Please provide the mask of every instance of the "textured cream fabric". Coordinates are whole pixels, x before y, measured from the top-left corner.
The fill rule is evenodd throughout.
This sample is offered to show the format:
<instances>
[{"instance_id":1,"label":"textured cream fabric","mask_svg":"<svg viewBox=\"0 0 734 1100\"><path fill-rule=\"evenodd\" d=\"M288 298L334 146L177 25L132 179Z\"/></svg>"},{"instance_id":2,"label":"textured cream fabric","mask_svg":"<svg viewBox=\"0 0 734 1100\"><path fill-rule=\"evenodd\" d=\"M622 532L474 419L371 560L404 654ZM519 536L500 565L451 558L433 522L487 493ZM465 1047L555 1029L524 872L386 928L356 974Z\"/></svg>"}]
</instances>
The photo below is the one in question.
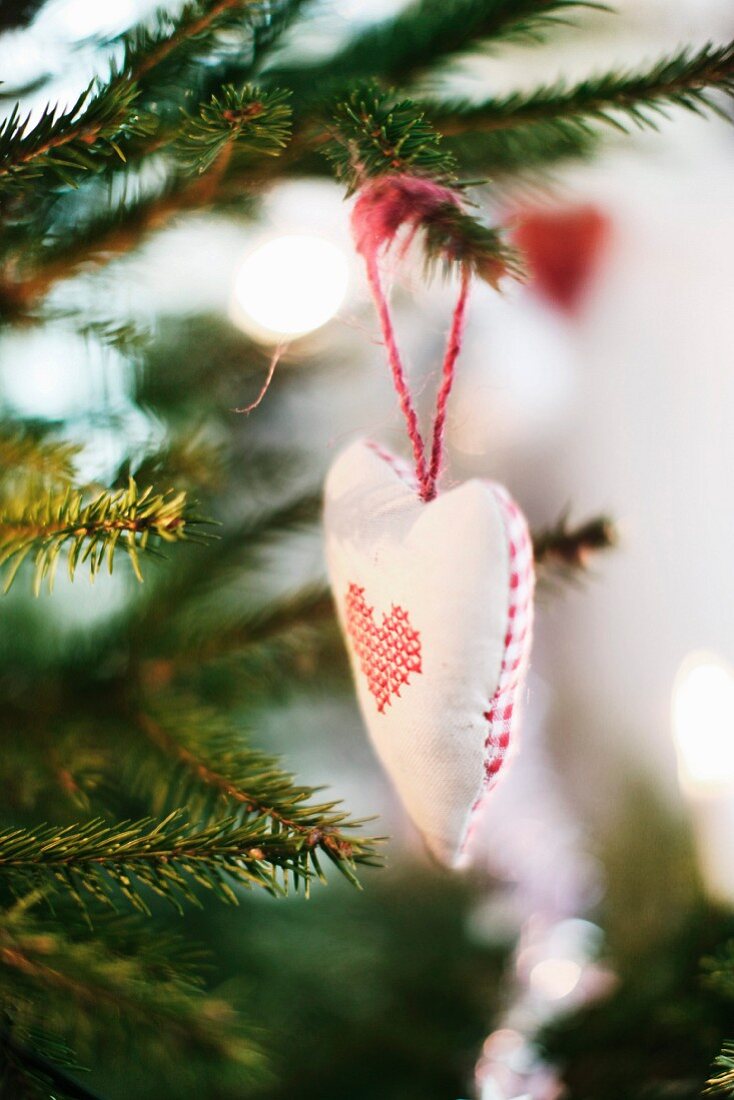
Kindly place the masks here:
<instances>
[{"instance_id":1,"label":"textured cream fabric","mask_svg":"<svg viewBox=\"0 0 734 1100\"><path fill-rule=\"evenodd\" d=\"M399 462L370 443L358 441L336 459L327 478L325 498L326 556L333 592L351 660L361 711L375 747L411 816L433 853L446 864L458 863L470 816L484 786L484 751L487 729L486 710L498 686L508 620L510 566L507 533L492 484L475 479L444 493L428 504L421 502ZM364 670L365 652L378 644L391 658L395 624L419 636L421 670L408 672L398 692L387 689L379 697ZM355 643L355 600L359 600L368 634L361 646Z\"/></svg>"}]
</instances>

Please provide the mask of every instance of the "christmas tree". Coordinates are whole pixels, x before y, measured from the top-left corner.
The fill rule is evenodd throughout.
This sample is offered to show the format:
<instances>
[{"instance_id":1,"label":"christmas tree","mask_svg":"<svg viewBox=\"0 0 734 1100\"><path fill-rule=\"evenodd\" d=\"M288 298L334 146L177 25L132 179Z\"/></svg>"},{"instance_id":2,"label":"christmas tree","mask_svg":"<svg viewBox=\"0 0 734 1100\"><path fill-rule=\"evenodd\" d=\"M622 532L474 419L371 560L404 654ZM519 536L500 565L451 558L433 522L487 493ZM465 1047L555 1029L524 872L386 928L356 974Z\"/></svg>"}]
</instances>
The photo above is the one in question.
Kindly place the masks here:
<instances>
[{"instance_id":1,"label":"christmas tree","mask_svg":"<svg viewBox=\"0 0 734 1100\"><path fill-rule=\"evenodd\" d=\"M318 5L296 0L197 0L140 15L140 23L82 43L96 74L67 101L38 106L50 77L43 72L2 90L6 114L0 130L0 310L5 331L0 439L0 561L3 570L0 873L0 1094L4 1097L345 1096L345 1064L357 1065L349 1096L458 1096L495 1006L508 945L472 945L460 927L473 887L406 866L383 881L381 824L358 820L338 796L295 778L273 748L287 743L283 728L318 721L319 708L349 687L346 663L314 543L321 505L320 466L291 438L282 409L302 399L305 376L330 377L324 349L289 349L265 398L270 353L220 313L132 308L114 288L134 282L129 266L164 232L207 216L234 230L261 219L263 196L282 181L325 179L348 197L373 178L401 174L457 189L478 203L445 208L420 239L427 262L499 285L524 275L521 244L498 222L513 197L550 187L560 166L594 156L606 137L656 127L671 108L725 115L734 86L734 44L679 49L643 67L465 100L447 91L451 63L519 40L553 48L555 35L604 5L563 0L418 0L382 20L357 20L321 49ZM725 1032L731 919L695 901L681 926L646 954L654 983L617 952L624 981L611 1000L542 1034L547 1056L563 1061L573 1097L696 1095ZM532 533L540 581L575 575L615 538L611 523L601 516ZM50 410L31 381L22 400L7 396L18 340L61 362L64 399ZM0 26L32 36L45 5L7 5ZM677 1048L677 1063L650 1064L645 1029ZM341 1005L318 992L330 966L338 976ZM722 1055L719 1085L733 1095L731 1049ZM360 941L385 958L378 973L354 948ZM74 384L102 362L96 394ZM696 982L703 956L715 956L703 993ZM437 1021L428 1006L441 990L444 1016ZM660 1007L678 997L683 1008L675 1020ZM411 898L426 899L420 923Z\"/></svg>"}]
</instances>

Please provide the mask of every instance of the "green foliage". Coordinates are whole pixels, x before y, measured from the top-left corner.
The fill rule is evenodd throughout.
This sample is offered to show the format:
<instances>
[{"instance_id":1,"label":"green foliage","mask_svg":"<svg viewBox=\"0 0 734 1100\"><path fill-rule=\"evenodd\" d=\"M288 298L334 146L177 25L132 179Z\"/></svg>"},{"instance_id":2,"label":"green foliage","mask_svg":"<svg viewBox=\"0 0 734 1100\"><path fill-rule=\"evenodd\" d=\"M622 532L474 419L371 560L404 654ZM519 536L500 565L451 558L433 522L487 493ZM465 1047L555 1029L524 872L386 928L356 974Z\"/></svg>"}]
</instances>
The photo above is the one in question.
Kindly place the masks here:
<instances>
[{"instance_id":1,"label":"green foliage","mask_svg":"<svg viewBox=\"0 0 734 1100\"><path fill-rule=\"evenodd\" d=\"M601 552L614 548L617 544L618 536L614 523L608 516L597 516L573 527L569 525L567 513L563 513L553 526L532 533L532 538L535 563L545 576L549 573L573 579Z\"/></svg>"},{"instance_id":2,"label":"green foliage","mask_svg":"<svg viewBox=\"0 0 734 1100\"><path fill-rule=\"evenodd\" d=\"M608 10L605 5L584 0L444 0L440 4L430 0L417 0L396 15L359 33L337 55L317 64L278 72L278 78L302 87L307 81L316 88L325 79L352 81L372 76L403 86L421 73L444 64L462 52L478 51L485 45L513 39L542 40L545 32L562 23L580 9Z\"/></svg>"},{"instance_id":3,"label":"green foliage","mask_svg":"<svg viewBox=\"0 0 734 1100\"><path fill-rule=\"evenodd\" d=\"M67 486L72 482L74 474L74 460L82 446L70 442L36 438L22 430L9 430L0 434L0 503L6 508L8 503L23 497L27 499L50 489Z\"/></svg>"},{"instance_id":4,"label":"green foliage","mask_svg":"<svg viewBox=\"0 0 734 1100\"><path fill-rule=\"evenodd\" d=\"M663 1100L671 1096L694 1100L702 1093L707 1068L731 1026L731 1000L702 985L699 960L732 932L731 917L702 906L690 910L682 927L636 949L636 956L624 958L618 987L608 997L549 1024L541 1042L547 1057L563 1065L569 1100L618 1100Z\"/></svg>"},{"instance_id":5,"label":"green foliage","mask_svg":"<svg viewBox=\"0 0 734 1100\"><path fill-rule=\"evenodd\" d=\"M725 1043L721 1052L714 1061L714 1067L720 1071L709 1079L705 1094L731 1097L734 1096L734 1043Z\"/></svg>"},{"instance_id":6,"label":"green foliage","mask_svg":"<svg viewBox=\"0 0 734 1100\"><path fill-rule=\"evenodd\" d=\"M456 184L454 157L443 149L440 136L411 101L392 103L391 97L372 86L352 93L348 101L337 103L331 132L332 140L324 151L337 175L346 185L348 195L356 190L365 179L388 174L412 174L431 177L439 182ZM427 263L443 262L446 267L456 264L495 286L506 273L519 275L521 270L518 256L504 241L500 231L483 223L453 203L448 202L421 225Z\"/></svg>"},{"instance_id":7,"label":"green foliage","mask_svg":"<svg viewBox=\"0 0 734 1100\"><path fill-rule=\"evenodd\" d=\"M734 96L734 43L720 47L708 45L699 50L684 49L655 63L651 68L635 73L614 71L589 78L569 88L562 82L527 93L520 92L474 104L437 105L432 112L438 126L450 133L467 130L488 131L543 126L548 133L555 131L560 138L570 138L575 132L583 139L593 124L604 124L626 133L631 126L654 129L672 105L702 114L706 110L722 113L713 90Z\"/></svg>"},{"instance_id":8,"label":"green foliage","mask_svg":"<svg viewBox=\"0 0 734 1100\"><path fill-rule=\"evenodd\" d=\"M63 917L64 931L59 920L38 912L38 902L31 897L0 915L0 984L6 1005L11 1005L11 1028L7 1029L15 1042L28 1043L39 1028L51 1030L92 1059L105 1049L139 1057L151 1047L162 1044L168 1058L223 1059L242 1066L249 1076L260 1069L261 1055L225 1000L208 992L200 975L202 953L178 934L134 916L98 916L93 931L74 909L59 906L54 912ZM93 1037L102 1020L105 1028L101 1042Z\"/></svg>"},{"instance_id":9,"label":"green foliage","mask_svg":"<svg viewBox=\"0 0 734 1100\"><path fill-rule=\"evenodd\" d=\"M82 905L87 901L111 904L124 902L148 914L147 890L181 908L183 902L200 903L196 886L209 890L221 900L237 903L232 883L248 886L258 885L274 895L285 889L291 876L296 887L308 878L309 851L305 840L270 831L265 819L243 824L233 817L220 819L202 828L193 827L177 812L161 820L147 819L110 826L98 819L66 827L44 826L31 830L13 829L0 833L0 873L17 894L37 889L66 894Z\"/></svg>"},{"instance_id":10,"label":"green foliage","mask_svg":"<svg viewBox=\"0 0 734 1100\"><path fill-rule=\"evenodd\" d=\"M371 85L354 91L347 98L336 103L330 132L331 140L324 151L338 179L346 185L348 195L352 193L364 179L390 173L411 173L430 176L447 182L454 180L456 164L453 156L441 147L441 136L425 119L423 112L410 99L395 103L392 96Z\"/></svg>"},{"instance_id":11,"label":"green foliage","mask_svg":"<svg viewBox=\"0 0 734 1100\"><path fill-rule=\"evenodd\" d=\"M251 32L253 28L273 28L264 38L275 38L275 29L286 20L295 6L291 0L277 0L272 4L262 5L259 0L191 0L174 14L164 9L157 11L152 24L143 23L122 37L124 56L122 70L141 85L168 83L185 78L186 70L198 61L215 59L225 42L227 33Z\"/></svg>"},{"instance_id":12,"label":"green foliage","mask_svg":"<svg viewBox=\"0 0 734 1100\"><path fill-rule=\"evenodd\" d=\"M31 125L31 115L22 116L18 103L0 126L0 188L17 187L41 175L54 179L58 184L77 187L80 175L102 171L109 157L117 157L124 161L124 145L132 137L150 133L151 121L136 108L136 88L124 78L116 77L107 85L95 81L82 92L72 106L64 111L50 104L35 124Z\"/></svg>"},{"instance_id":13,"label":"green foliage","mask_svg":"<svg viewBox=\"0 0 734 1100\"><path fill-rule=\"evenodd\" d=\"M78 1070L75 1056L64 1042L42 1031L19 1026L15 1017L6 1028L0 1028L0 1063L2 1070L0 1077L0 1100L16 1100L17 1096L31 1100L47 1100L50 1096L57 1100L98 1100L95 1094L68 1075L67 1070Z\"/></svg>"},{"instance_id":14,"label":"green foliage","mask_svg":"<svg viewBox=\"0 0 734 1100\"><path fill-rule=\"evenodd\" d=\"M560 119L549 123L540 122L506 129L486 131L469 129L464 132L446 132L444 142L467 171L484 172L491 175L492 189L501 198L505 189L522 194L526 180L538 180L543 187L553 180L552 171L567 162L590 159L600 148L599 134L572 126L563 126Z\"/></svg>"},{"instance_id":15,"label":"green foliage","mask_svg":"<svg viewBox=\"0 0 734 1100\"><path fill-rule=\"evenodd\" d=\"M87 562L92 580L106 562L111 573L117 551L122 549L128 556L137 579L141 581L140 555L157 551L160 544L201 537L200 528L202 522L191 511L184 491L154 494L151 486L141 491L131 477L125 490L99 492L89 500L86 492L71 487L47 493L34 500L4 506L0 518L0 565L10 565L6 574L5 591L9 589L23 561L30 556L34 562L34 591L38 593L46 578L51 589L61 552L66 551L69 577L73 579L78 566Z\"/></svg>"},{"instance_id":16,"label":"green foliage","mask_svg":"<svg viewBox=\"0 0 734 1100\"><path fill-rule=\"evenodd\" d=\"M200 108L198 115L187 119L177 146L178 154L190 170L201 173L209 170L225 151L235 151L253 156L278 156L287 144L291 128L291 111L287 101L289 93L280 91L262 91L250 85L238 89L231 85L224 85L220 96L212 96L210 102Z\"/></svg>"},{"instance_id":17,"label":"green foliage","mask_svg":"<svg viewBox=\"0 0 734 1100\"><path fill-rule=\"evenodd\" d=\"M165 12L124 37L119 73L95 89L72 113L47 114L37 129L24 133L18 113L5 129L7 180L36 169L78 184L95 172L126 168L115 152L120 149L137 169L150 156L156 157L158 184L143 191L121 188L110 203L103 191L90 200L88 182L76 208L67 194L61 206L18 189L8 212L4 273L0 267L0 310L9 316L31 313L56 282L91 262L102 264L134 247L181 212L242 201L243 193L272 179L315 171L315 152L327 145L337 177L353 189L360 176L385 171L419 171L437 178L454 178L456 152L471 171L499 176L546 173L558 160L591 155L596 146L594 123L651 125L668 104L716 110L715 90L731 90L732 46L681 52L636 75L612 71L568 89L560 85L473 103L389 101L380 90L353 88L371 77L406 84L414 72L431 71L458 51L519 34L541 36L580 9L599 5L543 0L460 0L440 5L421 3L356 35L341 52L317 64L283 70L262 65L260 103L269 105L257 121L223 117L227 113L252 110L246 93L234 92L301 13L302 0L286 0L266 7L248 0L188 3L176 16ZM286 139L286 92L294 89L295 135L287 157L273 158ZM323 97L339 89L335 121L324 118ZM23 246L23 232L32 232L40 246L33 257ZM198 87L204 95L198 113L187 106ZM448 140L439 147L437 134L426 121L427 114ZM194 181L181 169L182 159L195 173ZM276 80L282 90L266 87Z\"/></svg>"},{"instance_id":18,"label":"green foliage","mask_svg":"<svg viewBox=\"0 0 734 1100\"><path fill-rule=\"evenodd\" d=\"M300 900L265 911L255 897L244 899L242 927L233 920L236 913L223 907L216 910L220 967L243 975L232 990L238 1001L258 1003L265 1032L264 1047L275 1073L251 1090L250 1100L322 1100L326 1097L354 1100L437 1100L469 1096L472 1066L498 1001L500 979L510 945L500 936L494 944L485 943L473 933L478 893L472 880L403 861L371 879L369 889L359 895L344 888L318 892L308 904ZM288 965L278 965L284 946L297 943L300 950L289 953ZM328 978L324 971L324 959L328 959Z\"/></svg>"},{"instance_id":19,"label":"green foliage","mask_svg":"<svg viewBox=\"0 0 734 1100\"><path fill-rule=\"evenodd\" d=\"M297 784L292 776L282 770L277 759L247 745L231 722L186 700L159 700L159 714L140 712L136 722L161 755L157 770L146 756L139 763L134 786L146 788L149 802L157 811L184 805L199 818L210 819L221 813L230 814L239 822L269 822L268 836L292 843L303 855L301 874L323 878L319 856L329 860L356 886L355 865L376 866L374 841L352 834L363 822L352 821L337 801L314 802L315 789Z\"/></svg>"}]
</instances>

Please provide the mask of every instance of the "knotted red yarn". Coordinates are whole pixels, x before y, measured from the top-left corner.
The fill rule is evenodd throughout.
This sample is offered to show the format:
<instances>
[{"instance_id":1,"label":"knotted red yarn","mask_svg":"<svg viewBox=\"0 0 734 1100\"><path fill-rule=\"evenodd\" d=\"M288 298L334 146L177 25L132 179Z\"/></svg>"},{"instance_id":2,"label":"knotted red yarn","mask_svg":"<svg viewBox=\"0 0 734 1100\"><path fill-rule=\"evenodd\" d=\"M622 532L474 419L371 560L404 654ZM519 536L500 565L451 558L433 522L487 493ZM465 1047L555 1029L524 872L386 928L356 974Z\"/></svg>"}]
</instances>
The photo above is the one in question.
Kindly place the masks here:
<instances>
[{"instance_id":1,"label":"knotted red yarn","mask_svg":"<svg viewBox=\"0 0 734 1100\"><path fill-rule=\"evenodd\" d=\"M352 212L352 230L356 248L365 261L368 280L377 310L389 363L415 457L416 473L421 499L428 502L434 498L442 461L447 403L454 379L456 361L461 350L470 278L468 271L463 268L459 295L452 317L442 368L442 380L438 393L432 435L431 452L427 454L397 343L387 298L382 285L380 261L395 242L398 233L404 226L408 231L400 253L406 250L418 230L426 226L449 205L461 209L461 198L455 191L426 179L404 175L388 175L367 182L360 190Z\"/></svg>"}]
</instances>

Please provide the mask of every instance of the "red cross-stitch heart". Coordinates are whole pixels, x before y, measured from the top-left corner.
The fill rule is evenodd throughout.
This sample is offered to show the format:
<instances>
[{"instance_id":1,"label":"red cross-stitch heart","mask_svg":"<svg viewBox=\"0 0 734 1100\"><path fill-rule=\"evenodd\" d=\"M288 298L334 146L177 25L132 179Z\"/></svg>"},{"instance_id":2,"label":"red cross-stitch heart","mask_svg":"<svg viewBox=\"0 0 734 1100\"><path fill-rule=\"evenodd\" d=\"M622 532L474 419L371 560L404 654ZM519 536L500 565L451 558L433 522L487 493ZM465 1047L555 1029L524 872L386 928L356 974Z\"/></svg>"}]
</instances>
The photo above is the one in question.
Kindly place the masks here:
<instances>
[{"instance_id":1,"label":"red cross-stitch heart","mask_svg":"<svg viewBox=\"0 0 734 1100\"><path fill-rule=\"evenodd\" d=\"M390 703L392 694L399 696L401 686L408 684L411 673L422 673L420 634L413 628L407 611L393 603L390 614L383 614L382 625L376 623L373 608L366 603L363 587L350 583L346 597L346 625L370 691L377 701L377 709L381 714Z\"/></svg>"}]
</instances>

